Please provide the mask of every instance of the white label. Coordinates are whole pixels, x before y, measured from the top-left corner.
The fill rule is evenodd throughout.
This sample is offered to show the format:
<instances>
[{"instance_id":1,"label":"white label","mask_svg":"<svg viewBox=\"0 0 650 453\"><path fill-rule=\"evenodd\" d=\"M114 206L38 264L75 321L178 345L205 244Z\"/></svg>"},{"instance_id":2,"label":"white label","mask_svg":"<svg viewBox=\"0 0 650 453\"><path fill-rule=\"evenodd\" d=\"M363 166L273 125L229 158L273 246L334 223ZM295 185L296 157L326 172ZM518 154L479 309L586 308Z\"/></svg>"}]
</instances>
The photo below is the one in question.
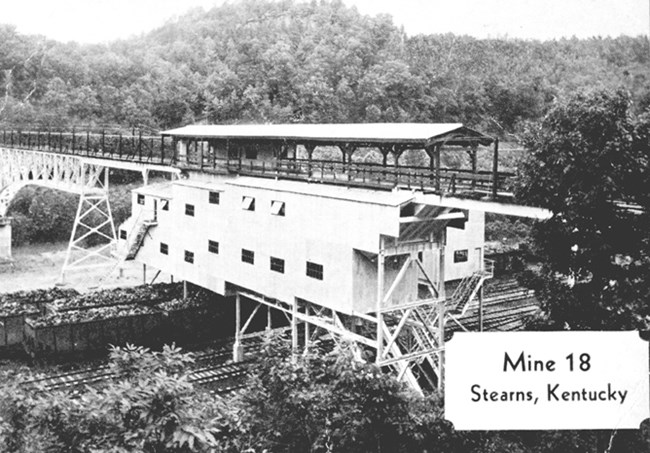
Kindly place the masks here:
<instances>
[{"instance_id":1,"label":"white label","mask_svg":"<svg viewBox=\"0 0 650 453\"><path fill-rule=\"evenodd\" d=\"M457 430L542 430L583 429L638 429L641 422L650 416L648 343L642 340L636 332L591 332L510 332L456 333L446 345L445 362L445 417L452 422Z\"/></svg>"}]
</instances>

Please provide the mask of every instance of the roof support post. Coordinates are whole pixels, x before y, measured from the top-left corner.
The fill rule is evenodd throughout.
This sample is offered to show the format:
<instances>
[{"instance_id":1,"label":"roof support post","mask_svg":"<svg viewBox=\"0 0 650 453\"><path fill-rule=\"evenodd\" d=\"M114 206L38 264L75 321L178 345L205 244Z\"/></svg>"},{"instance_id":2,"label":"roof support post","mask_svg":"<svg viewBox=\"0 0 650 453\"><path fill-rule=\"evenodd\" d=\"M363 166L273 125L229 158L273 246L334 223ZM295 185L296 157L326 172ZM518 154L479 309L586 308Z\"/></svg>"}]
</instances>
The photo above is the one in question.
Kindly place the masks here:
<instances>
[{"instance_id":1,"label":"roof support post","mask_svg":"<svg viewBox=\"0 0 650 453\"><path fill-rule=\"evenodd\" d=\"M496 200L497 196L498 184L498 165L499 139L495 137L494 144L493 162L492 175L492 200Z\"/></svg>"},{"instance_id":2,"label":"roof support post","mask_svg":"<svg viewBox=\"0 0 650 453\"><path fill-rule=\"evenodd\" d=\"M309 177L311 177L312 173L312 160L313 152L315 148L315 145L309 143L304 145L308 155L307 172Z\"/></svg>"},{"instance_id":3,"label":"roof support post","mask_svg":"<svg viewBox=\"0 0 650 453\"><path fill-rule=\"evenodd\" d=\"M471 185L472 193L476 188L477 165L477 145L473 143L469 151L468 150L473 178L472 179Z\"/></svg>"},{"instance_id":4,"label":"roof support post","mask_svg":"<svg viewBox=\"0 0 650 453\"><path fill-rule=\"evenodd\" d=\"M432 181L435 189L438 194L441 194L441 176L440 165L441 144L435 144L425 149L430 159L430 169Z\"/></svg>"}]
</instances>

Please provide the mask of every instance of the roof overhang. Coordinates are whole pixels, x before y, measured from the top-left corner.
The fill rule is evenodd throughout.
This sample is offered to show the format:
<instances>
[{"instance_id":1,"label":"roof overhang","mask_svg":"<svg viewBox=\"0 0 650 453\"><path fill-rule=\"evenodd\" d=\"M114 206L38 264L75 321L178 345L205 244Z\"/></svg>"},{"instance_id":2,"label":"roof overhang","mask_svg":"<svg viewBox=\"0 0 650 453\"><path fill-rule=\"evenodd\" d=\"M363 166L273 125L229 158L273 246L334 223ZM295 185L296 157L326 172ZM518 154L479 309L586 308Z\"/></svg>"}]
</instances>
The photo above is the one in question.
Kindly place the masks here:
<instances>
[{"instance_id":1,"label":"roof overhang","mask_svg":"<svg viewBox=\"0 0 650 453\"><path fill-rule=\"evenodd\" d=\"M162 135L180 138L238 140L247 141L273 141L322 144L354 144L362 146L402 145L400 146L425 148L436 145L466 146L471 145L489 145L495 140L491 137L466 127L459 123L365 123L351 124L280 124L194 125L163 131Z\"/></svg>"}]
</instances>

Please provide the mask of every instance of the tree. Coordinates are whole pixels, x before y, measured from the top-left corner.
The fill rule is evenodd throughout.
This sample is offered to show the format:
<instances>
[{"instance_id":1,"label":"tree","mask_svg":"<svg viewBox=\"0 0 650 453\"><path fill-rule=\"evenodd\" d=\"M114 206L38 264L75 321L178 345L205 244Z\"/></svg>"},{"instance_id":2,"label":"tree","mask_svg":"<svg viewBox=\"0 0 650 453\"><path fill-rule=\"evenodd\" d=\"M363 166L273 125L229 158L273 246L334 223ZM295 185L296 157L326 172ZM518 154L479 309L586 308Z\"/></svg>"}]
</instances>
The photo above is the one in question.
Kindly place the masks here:
<instances>
[{"instance_id":1,"label":"tree","mask_svg":"<svg viewBox=\"0 0 650 453\"><path fill-rule=\"evenodd\" d=\"M650 118L631 115L629 97L622 91L597 91L591 93L575 95L565 102L558 103L538 126L529 130L525 142L531 156L523 166L517 192L518 199L528 204L551 209L553 217L536 225L533 230L533 243L543 263L538 282L540 295L554 327L576 329L650 329L650 305L646 302L650 296L650 201L647 188L650 181L649 160Z\"/></svg>"}]
</instances>

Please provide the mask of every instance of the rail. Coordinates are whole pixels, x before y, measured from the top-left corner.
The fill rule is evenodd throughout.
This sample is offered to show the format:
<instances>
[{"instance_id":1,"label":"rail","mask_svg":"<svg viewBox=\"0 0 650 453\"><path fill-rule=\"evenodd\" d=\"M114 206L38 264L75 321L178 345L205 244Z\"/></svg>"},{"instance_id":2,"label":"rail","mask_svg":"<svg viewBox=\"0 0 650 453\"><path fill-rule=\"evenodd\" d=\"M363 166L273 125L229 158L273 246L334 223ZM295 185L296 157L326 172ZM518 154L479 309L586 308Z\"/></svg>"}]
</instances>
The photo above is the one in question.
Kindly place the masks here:
<instances>
[{"instance_id":1,"label":"rail","mask_svg":"<svg viewBox=\"0 0 650 453\"><path fill-rule=\"evenodd\" d=\"M175 160L172 140L167 137L144 135L140 133L132 135L105 133L46 131L12 131L3 130L0 136L0 145L12 148L26 149L53 153L141 163L164 165L173 165Z\"/></svg>"}]
</instances>

